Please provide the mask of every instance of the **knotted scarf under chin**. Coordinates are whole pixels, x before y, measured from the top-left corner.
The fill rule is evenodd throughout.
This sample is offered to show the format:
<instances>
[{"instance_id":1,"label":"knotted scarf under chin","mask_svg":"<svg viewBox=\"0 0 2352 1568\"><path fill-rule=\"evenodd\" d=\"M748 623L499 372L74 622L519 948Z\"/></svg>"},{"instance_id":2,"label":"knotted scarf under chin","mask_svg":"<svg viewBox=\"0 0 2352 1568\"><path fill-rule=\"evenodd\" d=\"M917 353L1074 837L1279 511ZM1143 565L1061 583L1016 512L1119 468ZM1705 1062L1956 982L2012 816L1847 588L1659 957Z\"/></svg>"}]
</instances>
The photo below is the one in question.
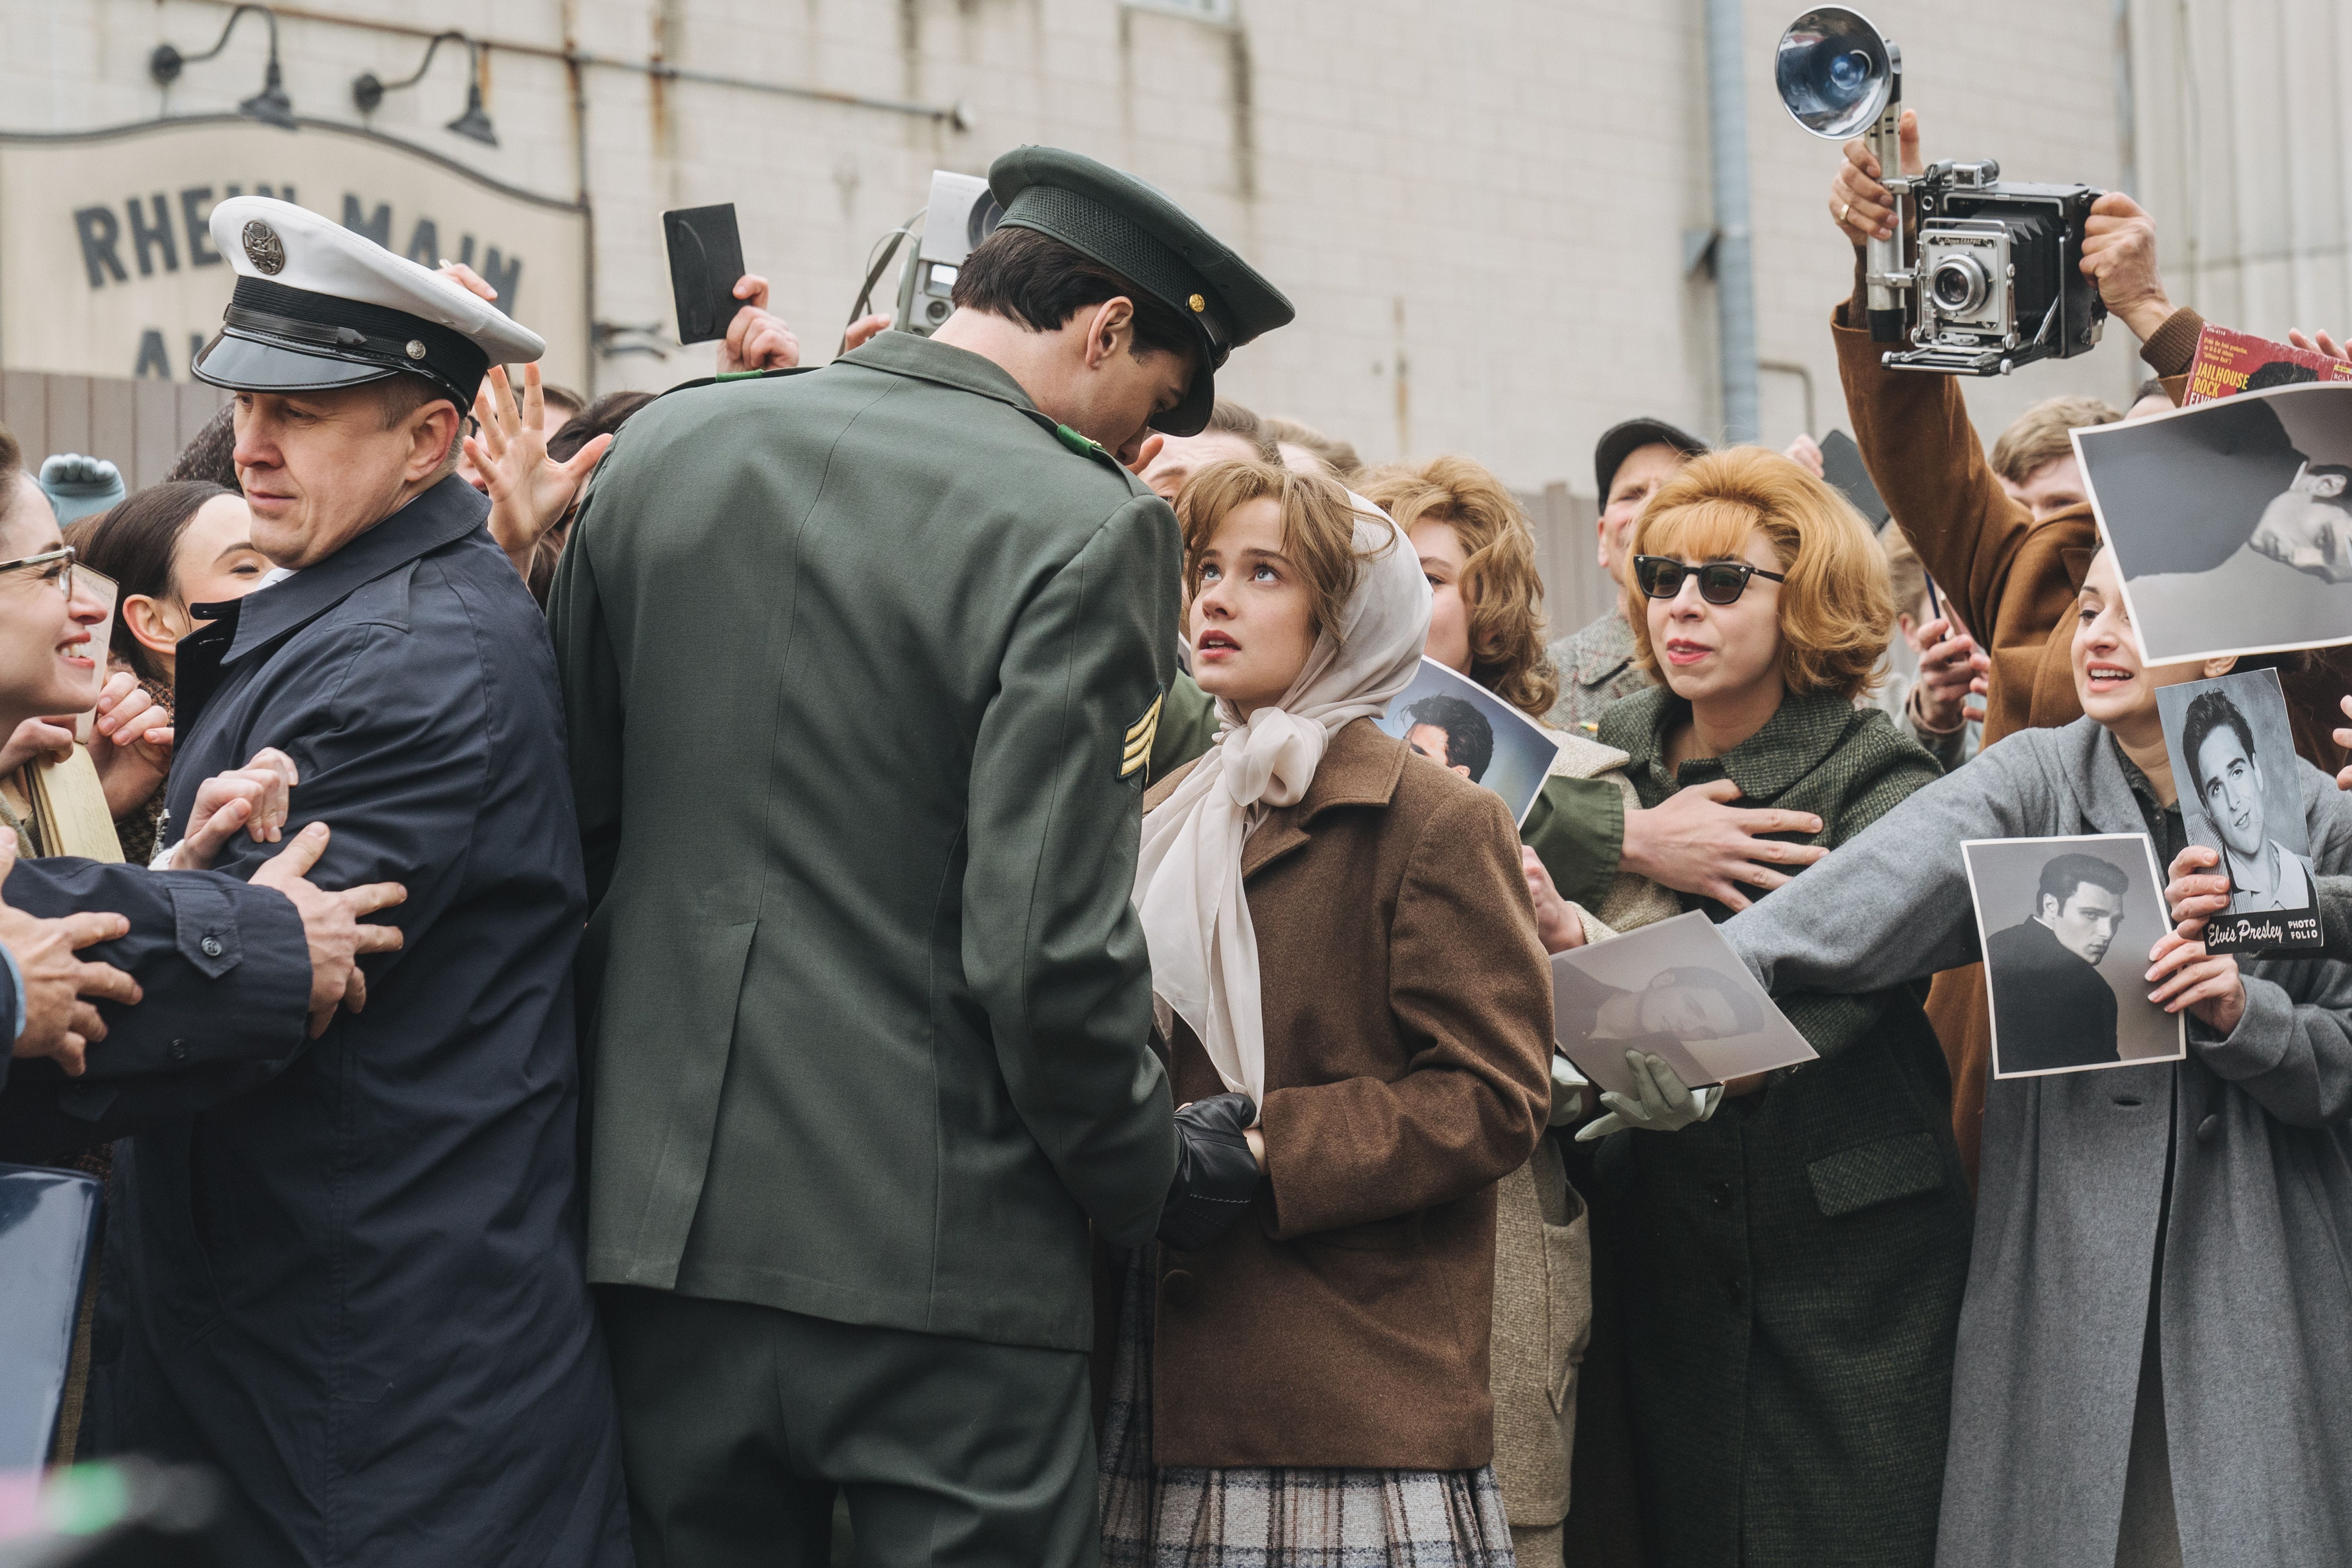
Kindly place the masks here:
<instances>
[{"instance_id":1,"label":"knotted scarf under chin","mask_svg":"<svg viewBox=\"0 0 2352 1568\"><path fill-rule=\"evenodd\" d=\"M1248 836L1272 809L1297 804L1309 788L1332 734L1360 717L1378 718L1414 677L1426 638L1432 595L1414 551L1386 516L1360 497L1355 547L1365 559L1334 626L1320 634L1300 674L1280 701L1244 717L1222 699L1217 705L1223 726L1215 742L1162 803L1145 816L1133 900L1150 946L1157 1020L1172 1036L1172 1016L1181 1016L1195 1033L1225 1087L1265 1104L1265 1047L1257 947L1243 883L1242 853Z\"/></svg>"}]
</instances>

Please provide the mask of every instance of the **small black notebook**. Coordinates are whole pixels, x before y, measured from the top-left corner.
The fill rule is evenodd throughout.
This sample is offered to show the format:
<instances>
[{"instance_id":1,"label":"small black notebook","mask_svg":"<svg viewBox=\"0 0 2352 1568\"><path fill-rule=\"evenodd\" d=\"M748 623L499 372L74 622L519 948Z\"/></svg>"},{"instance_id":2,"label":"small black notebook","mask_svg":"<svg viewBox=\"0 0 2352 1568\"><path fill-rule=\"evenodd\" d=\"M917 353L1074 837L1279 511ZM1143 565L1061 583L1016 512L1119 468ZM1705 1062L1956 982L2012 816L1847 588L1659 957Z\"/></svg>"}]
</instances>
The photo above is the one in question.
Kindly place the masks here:
<instances>
[{"instance_id":1,"label":"small black notebook","mask_svg":"<svg viewBox=\"0 0 2352 1568\"><path fill-rule=\"evenodd\" d=\"M676 307L679 342L685 345L723 338L741 303L731 292L745 271L735 207L732 203L664 213L663 219Z\"/></svg>"},{"instance_id":2,"label":"small black notebook","mask_svg":"<svg viewBox=\"0 0 2352 1568\"><path fill-rule=\"evenodd\" d=\"M68 1171L0 1164L0 1471L37 1468L47 1462L64 1392L86 1272L92 1249L101 1195L100 1184L89 1176Z\"/></svg>"},{"instance_id":3,"label":"small black notebook","mask_svg":"<svg viewBox=\"0 0 2352 1568\"><path fill-rule=\"evenodd\" d=\"M1843 430L1832 430L1820 442L1825 480L1841 491L1874 527L1883 526L1891 513L1874 484L1855 442Z\"/></svg>"}]
</instances>

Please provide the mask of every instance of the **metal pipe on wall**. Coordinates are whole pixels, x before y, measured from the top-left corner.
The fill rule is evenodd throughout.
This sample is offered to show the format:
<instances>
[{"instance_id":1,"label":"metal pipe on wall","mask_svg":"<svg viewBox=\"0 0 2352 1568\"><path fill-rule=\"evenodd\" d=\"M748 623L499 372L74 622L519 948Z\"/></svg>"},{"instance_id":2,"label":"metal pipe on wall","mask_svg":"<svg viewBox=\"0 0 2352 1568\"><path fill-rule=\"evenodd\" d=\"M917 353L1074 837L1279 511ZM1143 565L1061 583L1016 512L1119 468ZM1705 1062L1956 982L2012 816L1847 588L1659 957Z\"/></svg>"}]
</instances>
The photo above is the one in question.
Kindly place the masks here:
<instances>
[{"instance_id":1,"label":"metal pipe on wall","mask_svg":"<svg viewBox=\"0 0 2352 1568\"><path fill-rule=\"evenodd\" d=\"M1711 171L1717 236L1714 250L1718 316L1718 343L1724 438L1728 443L1753 442L1759 435L1759 401L1749 187L1741 50L1741 0L1705 0Z\"/></svg>"}]
</instances>

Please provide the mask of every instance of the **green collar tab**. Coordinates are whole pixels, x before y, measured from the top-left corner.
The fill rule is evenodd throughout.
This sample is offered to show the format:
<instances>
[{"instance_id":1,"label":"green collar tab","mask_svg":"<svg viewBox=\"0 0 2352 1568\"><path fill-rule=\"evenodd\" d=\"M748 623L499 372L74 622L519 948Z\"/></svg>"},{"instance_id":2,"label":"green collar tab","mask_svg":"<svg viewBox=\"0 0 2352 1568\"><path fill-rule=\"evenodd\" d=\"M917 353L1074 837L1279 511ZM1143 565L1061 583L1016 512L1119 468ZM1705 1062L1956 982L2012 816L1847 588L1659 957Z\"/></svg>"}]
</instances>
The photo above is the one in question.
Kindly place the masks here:
<instances>
[{"instance_id":1,"label":"green collar tab","mask_svg":"<svg viewBox=\"0 0 2352 1568\"><path fill-rule=\"evenodd\" d=\"M1108 449L1067 426L1057 422L1054 426L1054 431L1058 439L1072 450L1081 456L1108 455Z\"/></svg>"}]
</instances>

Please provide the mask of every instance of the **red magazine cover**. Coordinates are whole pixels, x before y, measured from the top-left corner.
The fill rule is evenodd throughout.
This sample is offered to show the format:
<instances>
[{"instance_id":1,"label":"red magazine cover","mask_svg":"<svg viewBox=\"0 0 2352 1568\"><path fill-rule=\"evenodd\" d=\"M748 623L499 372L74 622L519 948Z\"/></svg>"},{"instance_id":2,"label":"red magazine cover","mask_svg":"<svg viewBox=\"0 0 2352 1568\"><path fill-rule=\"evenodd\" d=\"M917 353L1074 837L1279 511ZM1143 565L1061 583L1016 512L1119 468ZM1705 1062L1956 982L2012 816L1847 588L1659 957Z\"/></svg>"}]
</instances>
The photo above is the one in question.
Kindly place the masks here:
<instances>
[{"instance_id":1,"label":"red magazine cover","mask_svg":"<svg viewBox=\"0 0 2352 1568\"><path fill-rule=\"evenodd\" d=\"M2352 366L2319 353L2205 323L2188 376L2184 407L2243 392L2322 380L2352 381Z\"/></svg>"}]
</instances>

